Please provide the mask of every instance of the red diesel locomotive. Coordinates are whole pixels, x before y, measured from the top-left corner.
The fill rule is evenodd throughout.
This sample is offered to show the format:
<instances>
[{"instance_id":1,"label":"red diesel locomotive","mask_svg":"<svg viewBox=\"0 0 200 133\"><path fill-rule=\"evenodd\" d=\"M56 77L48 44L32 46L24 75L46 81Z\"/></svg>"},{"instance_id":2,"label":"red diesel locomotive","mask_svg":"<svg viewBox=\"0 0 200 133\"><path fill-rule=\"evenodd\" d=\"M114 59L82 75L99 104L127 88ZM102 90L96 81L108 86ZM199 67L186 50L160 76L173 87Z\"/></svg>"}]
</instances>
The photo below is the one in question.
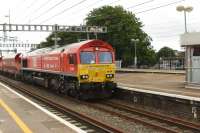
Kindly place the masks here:
<instances>
[{"instance_id":1,"label":"red diesel locomotive","mask_svg":"<svg viewBox=\"0 0 200 133\"><path fill-rule=\"evenodd\" d=\"M37 83L49 88L56 90L57 92L66 93L70 95L84 99L101 98L110 97L114 91L116 84L114 81L115 73L115 60L114 51L112 47L107 43L100 40L89 40L81 42L70 44L56 49L46 48L40 49L30 52L25 55L18 54L12 60L11 64L5 63L7 59L3 57L0 62L3 62L2 66L0 65L2 71L11 73L15 75L15 77L19 76L25 80ZM15 71L10 71L12 65L13 70L15 67ZM14 61L15 65L13 63Z\"/></svg>"}]
</instances>

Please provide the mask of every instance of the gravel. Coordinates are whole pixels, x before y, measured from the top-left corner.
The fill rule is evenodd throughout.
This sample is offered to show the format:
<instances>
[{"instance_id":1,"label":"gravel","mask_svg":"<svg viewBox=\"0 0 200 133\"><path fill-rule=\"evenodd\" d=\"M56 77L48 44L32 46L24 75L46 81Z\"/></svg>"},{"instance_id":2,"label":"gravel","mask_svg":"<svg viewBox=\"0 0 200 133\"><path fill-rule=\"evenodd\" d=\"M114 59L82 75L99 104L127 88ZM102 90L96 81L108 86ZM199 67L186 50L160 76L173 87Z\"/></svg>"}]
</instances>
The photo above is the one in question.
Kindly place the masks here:
<instances>
[{"instance_id":1,"label":"gravel","mask_svg":"<svg viewBox=\"0 0 200 133\"><path fill-rule=\"evenodd\" d=\"M151 127L144 126L138 123L131 122L117 116L114 116L108 113L100 111L100 110L78 103L71 101L64 96L54 94L55 92L50 91L46 91L46 89L42 89L39 87L37 87L25 84L22 83L17 81L12 81L18 86L23 86L23 88L26 88L33 92L46 97L47 98L55 100L53 101L67 107L80 113L82 113L88 116L96 119L105 123L114 126L112 127L116 127L127 133L161 133L155 129L149 128ZM38 89L39 88L41 89Z\"/></svg>"}]
</instances>

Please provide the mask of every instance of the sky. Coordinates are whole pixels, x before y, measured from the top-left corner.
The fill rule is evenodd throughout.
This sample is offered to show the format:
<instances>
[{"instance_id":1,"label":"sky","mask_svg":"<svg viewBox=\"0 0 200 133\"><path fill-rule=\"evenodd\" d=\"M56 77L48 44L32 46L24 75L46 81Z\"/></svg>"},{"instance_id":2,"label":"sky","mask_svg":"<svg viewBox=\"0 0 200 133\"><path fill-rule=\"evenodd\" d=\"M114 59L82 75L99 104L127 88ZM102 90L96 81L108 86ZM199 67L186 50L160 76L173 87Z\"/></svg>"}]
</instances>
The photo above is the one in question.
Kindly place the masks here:
<instances>
[{"instance_id":1,"label":"sky","mask_svg":"<svg viewBox=\"0 0 200 133\"><path fill-rule=\"evenodd\" d=\"M115 6L119 5L123 6L127 10L133 12L140 20L144 25L143 29L153 40L152 45L156 51L165 46L167 46L177 50L184 50L180 46L179 36L184 33L184 16L183 12L177 12L176 7L180 5L193 7L193 11L187 14L187 26L188 32L200 32L200 0L5 0L0 0L1 3L0 8L0 23L9 23L8 15L10 9L10 22L13 24L49 24L72 25L79 25L84 23L84 19L90 11L96 8L106 5ZM39 43L44 40L51 33L35 32L7 32L7 35L13 37L17 36L18 42L29 43ZM3 36L3 33L0 33L0 36Z\"/></svg>"}]
</instances>

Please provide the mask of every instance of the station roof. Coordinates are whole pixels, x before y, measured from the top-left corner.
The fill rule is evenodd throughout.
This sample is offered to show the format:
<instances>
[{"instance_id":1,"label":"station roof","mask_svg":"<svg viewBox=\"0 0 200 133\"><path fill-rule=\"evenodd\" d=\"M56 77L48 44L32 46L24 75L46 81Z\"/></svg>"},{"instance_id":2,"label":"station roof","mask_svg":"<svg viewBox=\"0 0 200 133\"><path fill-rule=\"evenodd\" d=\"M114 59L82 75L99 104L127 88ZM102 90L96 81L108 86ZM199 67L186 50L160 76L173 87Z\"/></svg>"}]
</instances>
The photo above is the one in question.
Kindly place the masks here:
<instances>
[{"instance_id":1,"label":"station roof","mask_svg":"<svg viewBox=\"0 0 200 133\"><path fill-rule=\"evenodd\" d=\"M196 45L200 46L200 32L193 32L191 33L186 33L181 35L180 39L181 45L182 47L187 46L195 46L193 45L198 46Z\"/></svg>"}]
</instances>

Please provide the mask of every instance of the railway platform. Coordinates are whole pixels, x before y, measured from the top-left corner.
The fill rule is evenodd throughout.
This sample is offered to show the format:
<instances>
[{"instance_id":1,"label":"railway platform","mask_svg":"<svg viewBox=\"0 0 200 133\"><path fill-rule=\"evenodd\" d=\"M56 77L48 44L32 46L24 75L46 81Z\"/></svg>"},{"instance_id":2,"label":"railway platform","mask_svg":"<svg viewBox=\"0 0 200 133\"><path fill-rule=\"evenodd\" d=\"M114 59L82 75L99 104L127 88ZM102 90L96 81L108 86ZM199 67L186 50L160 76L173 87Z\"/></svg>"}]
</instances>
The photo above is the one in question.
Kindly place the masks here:
<instances>
[{"instance_id":1,"label":"railway platform","mask_svg":"<svg viewBox=\"0 0 200 133\"><path fill-rule=\"evenodd\" d=\"M142 70L138 70L141 72L132 73L128 72L118 73L116 75L116 81L118 85L119 88L122 89L137 92L151 94L157 95L164 96L181 99L187 100L200 102L200 89L197 89L185 88L185 75L184 73L180 71L178 73L177 70L174 74L170 73L162 72L161 74L160 72L158 73L151 72L148 69L149 72L142 72Z\"/></svg>"},{"instance_id":2,"label":"railway platform","mask_svg":"<svg viewBox=\"0 0 200 133\"><path fill-rule=\"evenodd\" d=\"M119 68L115 70L119 73L153 73L168 74L185 74L185 71L183 70L166 70L152 69L138 69L124 68L120 68L119 70Z\"/></svg>"},{"instance_id":3,"label":"railway platform","mask_svg":"<svg viewBox=\"0 0 200 133\"><path fill-rule=\"evenodd\" d=\"M74 133L79 132L83 133L86 132L68 122L50 112L49 111L23 96L2 83L0 83L0 133L23 133L21 132L28 133L63 133L65 132L70 133Z\"/></svg>"}]
</instances>

